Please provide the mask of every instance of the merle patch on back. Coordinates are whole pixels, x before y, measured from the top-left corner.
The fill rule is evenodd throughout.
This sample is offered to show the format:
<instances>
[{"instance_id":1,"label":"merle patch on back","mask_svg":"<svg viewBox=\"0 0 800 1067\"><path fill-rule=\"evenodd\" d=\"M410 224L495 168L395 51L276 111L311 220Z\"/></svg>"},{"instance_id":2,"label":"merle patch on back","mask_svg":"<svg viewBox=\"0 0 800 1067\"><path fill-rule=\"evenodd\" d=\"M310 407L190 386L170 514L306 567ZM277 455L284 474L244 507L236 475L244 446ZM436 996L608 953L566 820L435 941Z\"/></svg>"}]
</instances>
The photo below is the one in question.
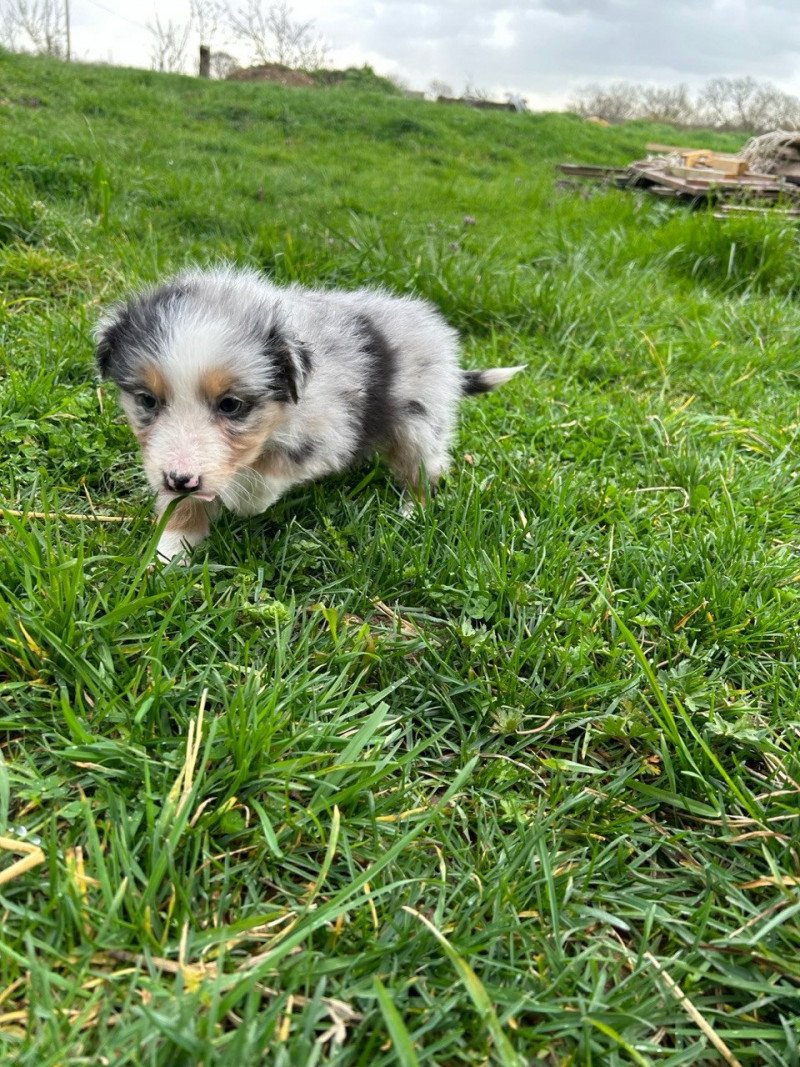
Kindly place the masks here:
<instances>
[{"instance_id":1,"label":"merle patch on back","mask_svg":"<svg viewBox=\"0 0 800 1067\"><path fill-rule=\"evenodd\" d=\"M362 315L356 319L359 334L363 341L363 350L370 359L369 375L366 382L359 418L357 452L368 453L385 442L391 435L395 419L395 414L392 389L396 372L396 353L383 334L368 316Z\"/></svg>"}]
</instances>

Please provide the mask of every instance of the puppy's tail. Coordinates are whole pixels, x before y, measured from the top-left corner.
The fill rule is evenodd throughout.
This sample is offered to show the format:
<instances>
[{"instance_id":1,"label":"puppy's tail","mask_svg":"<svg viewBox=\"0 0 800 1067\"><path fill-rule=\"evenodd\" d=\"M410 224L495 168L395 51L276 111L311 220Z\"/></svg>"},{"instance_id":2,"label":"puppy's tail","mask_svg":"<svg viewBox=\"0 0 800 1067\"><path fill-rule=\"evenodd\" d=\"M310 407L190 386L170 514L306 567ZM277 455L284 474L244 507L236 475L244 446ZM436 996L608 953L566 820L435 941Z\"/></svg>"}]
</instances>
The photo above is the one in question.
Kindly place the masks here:
<instances>
[{"instance_id":1,"label":"puppy's tail","mask_svg":"<svg viewBox=\"0 0 800 1067\"><path fill-rule=\"evenodd\" d=\"M505 383L519 372L525 369L526 364L513 367L484 369L475 371L462 371L462 394L466 396L476 395L488 392Z\"/></svg>"}]
</instances>

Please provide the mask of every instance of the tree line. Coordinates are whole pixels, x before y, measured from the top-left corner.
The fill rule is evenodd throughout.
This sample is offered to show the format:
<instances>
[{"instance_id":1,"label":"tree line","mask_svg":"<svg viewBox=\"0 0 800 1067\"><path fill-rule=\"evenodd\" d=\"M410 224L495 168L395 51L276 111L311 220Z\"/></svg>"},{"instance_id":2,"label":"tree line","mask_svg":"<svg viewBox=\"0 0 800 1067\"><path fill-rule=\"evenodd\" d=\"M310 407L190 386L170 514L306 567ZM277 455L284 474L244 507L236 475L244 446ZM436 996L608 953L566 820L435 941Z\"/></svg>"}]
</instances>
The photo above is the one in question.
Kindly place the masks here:
<instances>
[{"instance_id":1,"label":"tree line","mask_svg":"<svg viewBox=\"0 0 800 1067\"><path fill-rule=\"evenodd\" d=\"M776 129L795 129L800 127L800 98L783 91L768 82L759 81L751 77L714 77L693 94L685 84L663 87L625 82L618 82L606 85L590 85L581 89L569 103L569 109L584 117L595 117L615 124L639 119L677 126L715 128L758 133Z\"/></svg>"},{"instance_id":2,"label":"tree line","mask_svg":"<svg viewBox=\"0 0 800 1067\"><path fill-rule=\"evenodd\" d=\"M224 79L241 64L230 49L243 50L251 64L276 64L308 72L323 69L329 56L329 44L316 32L314 20L297 20L287 0L245 0L234 8L225 0L188 0L184 19L163 19L157 14L147 26L151 39L151 67L166 72L196 71L200 45L210 53L210 75ZM758 132L800 128L800 98L751 77L715 77L693 94L685 83L666 87L618 81L607 85L593 84L582 87L568 104L568 109L584 117L595 117L615 124L640 119L677 126L713 128ZM69 59L69 0L0 0L0 42L12 50L29 51ZM452 90L445 83L433 81L428 93L452 97ZM480 91L469 87L463 95L481 97Z\"/></svg>"},{"instance_id":3,"label":"tree line","mask_svg":"<svg viewBox=\"0 0 800 1067\"><path fill-rule=\"evenodd\" d=\"M247 0L234 8L222 0L189 0L185 17L181 19L162 19L158 14L146 25L151 38L151 68L166 72L184 72L195 67L200 44L211 52L211 73L216 77L226 77L240 62L228 49L240 47L247 52L249 62L257 64L275 63L300 70L317 70L325 66L329 50L327 42L314 30L314 20L297 20L286 0L268 3L263 0ZM30 51L64 59L69 58L68 0L3 0L0 4L0 42L12 50Z\"/></svg>"}]
</instances>

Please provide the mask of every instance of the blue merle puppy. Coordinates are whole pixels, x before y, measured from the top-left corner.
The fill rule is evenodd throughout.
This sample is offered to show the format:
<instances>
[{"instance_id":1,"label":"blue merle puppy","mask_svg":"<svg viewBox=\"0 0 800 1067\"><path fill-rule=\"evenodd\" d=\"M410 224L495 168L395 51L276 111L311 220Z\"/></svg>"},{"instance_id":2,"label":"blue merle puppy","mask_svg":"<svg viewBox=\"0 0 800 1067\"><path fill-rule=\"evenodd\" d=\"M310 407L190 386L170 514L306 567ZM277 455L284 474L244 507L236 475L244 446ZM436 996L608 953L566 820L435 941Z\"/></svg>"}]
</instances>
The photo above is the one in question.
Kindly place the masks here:
<instances>
[{"instance_id":1,"label":"blue merle puppy","mask_svg":"<svg viewBox=\"0 0 800 1067\"><path fill-rule=\"evenodd\" d=\"M157 497L157 514L180 497L158 544L158 556L168 560L203 541L221 504L244 516L262 512L294 485L337 472L378 450L407 491L419 496L423 477L432 488L447 467L460 397L489 391L512 377L521 367L466 372L460 368L458 336L433 306L423 300L367 289L348 292L276 286L254 271L222 267L186 271L157 287L139 293L109 311L96 328L97 362L101 375L118 383L122 405L142 450L146 474Z\"/></svg>"}]
</instances>

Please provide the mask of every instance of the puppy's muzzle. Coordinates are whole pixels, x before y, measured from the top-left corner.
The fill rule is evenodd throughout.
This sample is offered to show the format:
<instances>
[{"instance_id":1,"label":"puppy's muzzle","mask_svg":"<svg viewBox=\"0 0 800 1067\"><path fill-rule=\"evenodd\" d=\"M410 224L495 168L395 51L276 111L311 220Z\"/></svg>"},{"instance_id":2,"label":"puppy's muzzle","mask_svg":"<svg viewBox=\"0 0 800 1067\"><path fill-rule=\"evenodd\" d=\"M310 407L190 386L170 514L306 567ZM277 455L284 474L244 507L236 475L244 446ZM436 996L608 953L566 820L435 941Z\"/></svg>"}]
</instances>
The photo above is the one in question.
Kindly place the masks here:
<instances>
[{"instance_id":1,"label":"puppy's muzzle","mask_svg":"<svg viewBox=\"0 0 800 1067\"><path fill-rule=\"evenodd\" d=\"M163 472L163 480L165 488L170 491L182 493L198 493L202 486L202 476L188 473L179 473L174 470L167 472Z\"/></svg>"}]
</instances>

